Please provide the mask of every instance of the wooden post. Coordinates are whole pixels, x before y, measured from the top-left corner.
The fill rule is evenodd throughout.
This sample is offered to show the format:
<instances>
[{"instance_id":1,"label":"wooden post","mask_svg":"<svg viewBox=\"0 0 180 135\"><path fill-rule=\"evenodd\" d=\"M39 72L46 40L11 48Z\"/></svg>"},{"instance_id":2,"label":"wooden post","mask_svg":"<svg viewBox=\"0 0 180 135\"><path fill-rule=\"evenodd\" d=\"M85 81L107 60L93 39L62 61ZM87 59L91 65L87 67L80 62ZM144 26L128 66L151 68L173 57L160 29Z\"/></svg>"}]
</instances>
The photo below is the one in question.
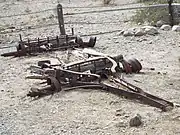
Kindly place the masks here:
<instances>
[{"instance_id":1,"label":"wooden post","mask_svg":"<svg viewBox=\"0 0 180 135\"><path fill-rule=\"evenodd\" d=\"M73 36L74 34L74 28L71 28L72 34Z\"/></svg>"},{"instance_id":2,"label":"wooden post","mask_svg":"<svg viewBox=\"0 0 180 135\"><path fill-rule=\"evenodd\" d=\"M169 7L168 5L169 13L169 17L170 25L173 26L174 24L173 10L173 5L172 7L173 0L168 0Z\"/></svg>"},{"instance_id":3,"label":"wooden post","mask_svg":"<svg viewBox=\"0 0 180 135\"><path fill-rule=\"evenodd\" d=\"M22 36L23 35L19 34L20 40L22 43Z\"/></svg>"},{"instance_id":4,"label":"wooden post","mask_svg":"<svg viewBox=\"0 0 180 135\"><path fill-rule=\"evenodd\" d=\"M58 3L57 8L58 22L59 23L60 33L62 35L66 35L64 26L64 22L63 13L62 6L63 5L59 4Z\"/></svg>"}]
</instances>

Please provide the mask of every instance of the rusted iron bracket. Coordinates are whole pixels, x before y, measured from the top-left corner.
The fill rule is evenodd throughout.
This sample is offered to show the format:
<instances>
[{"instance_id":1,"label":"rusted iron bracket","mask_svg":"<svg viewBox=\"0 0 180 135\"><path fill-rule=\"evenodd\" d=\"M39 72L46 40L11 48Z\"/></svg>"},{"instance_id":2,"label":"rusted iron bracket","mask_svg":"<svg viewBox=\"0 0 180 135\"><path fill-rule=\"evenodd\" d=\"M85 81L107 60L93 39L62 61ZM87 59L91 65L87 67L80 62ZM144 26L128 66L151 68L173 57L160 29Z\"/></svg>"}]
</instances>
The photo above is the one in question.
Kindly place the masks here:
<instances>
[{"instance_id":1,"label":"rusted iron bracket","mask_svg":"<svg viewBox=\"0 0 180 135\"><path fill-rule=\"evenodd\" d=\"M83 42L82 38L81 38L77 36L72 36L64 35L53 37L52 38L48 37L43 39L35 39L31 40L23 41L21 36L20 34L20 38L19 45L16 47L17 51L15 52L10 52L2 54L0 55L5 57L9 56L13 56L17 57L29 55L36 55L39 53L45 52L49 52L58 50L62 50L78 48L94 47L94 46L96 42L96 37L91 37L89 41L90 42ZM81 42L78 42L77 39L81 40Z\"/></svg>"},{"instance_id":2,"label":"rusted iron bracket","mask_svg":"<svg viewBox=\"0 0 180 135\"><path fill-rule=\"evenodd\" d=\"M72 63L66 64L66 66L56 65L52 65L48 62L40 62L39 69L45 70L46 78L44 78L47 82L47 86L42 88L31 89L27 96L34 97L39 97L55 93L55 92L66 91L78 88L82 88L101 89L108 92L129 98L130 99L135 99L140 101L145 104L155 107L159 108L163 111L167 111L173 108L173 103L170 102L152 95L145 92L141 89L133 85L118 77L118 74L123 72L130 73L134 73L139 72L142 68L141 64L137 59L133 59L125 61L122 55L111 57L117 64L116 70L116 74L113 74L111 69L113 66L113 62L106 57L93 57L85 60ZM126 87L126 89L121 89L120 86ZM53 71L50 74L49 70ZM86 73L87 70L91 72ZM122 66L121 68L120 63ZM40 78L35 78L38 79Z\"/></svg>"}]
</instances>

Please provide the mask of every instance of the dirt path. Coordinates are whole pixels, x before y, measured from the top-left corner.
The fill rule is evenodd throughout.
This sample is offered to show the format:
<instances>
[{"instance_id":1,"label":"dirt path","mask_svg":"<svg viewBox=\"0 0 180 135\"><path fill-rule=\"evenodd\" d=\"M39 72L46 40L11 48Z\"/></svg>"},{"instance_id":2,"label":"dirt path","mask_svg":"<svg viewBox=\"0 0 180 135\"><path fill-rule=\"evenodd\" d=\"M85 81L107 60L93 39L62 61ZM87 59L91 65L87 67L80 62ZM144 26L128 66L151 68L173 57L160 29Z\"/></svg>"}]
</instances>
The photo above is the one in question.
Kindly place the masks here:
<instances>
[{"instance_id":1,"label":"dirt path","mask_svg":"<svg viewBox=\"0 0 180 135\"><path fill-rule=\"evenodd\" d=\"M128 135L149 135L153 134L158 135L162 134L167 135L180 134L179 123L180 125L180 111L178 107L169 112L160 112L160 110L146 105L107 93L96 91L88 91L80 90L57 94L52 97L47 97L33 101L25 96L29 89L38 83L32 80L26 80L25 78L29 73L28 67L33 64L36 64L38 60L47 59L57 54L61 57L65 57L65 52L55 52L51 54L46 54L35 57L9 58L0 57L0 106L0 134L5 135L27 135L31 134L40 135L69 135L73 134L78 135L117 135L121 134ZM170 101L180 104L179 98L180 96L180 63L178 59L180 56L180 34L175 32L167 31L169 32L159 31L161 33L155 36L131 37L123 37L118 32L100 35L97 36L98 40L95 49L104 53L113 54L123 54L125 58L135 57L141 61L143 67L154 67L156 71L142 70L143 74L126 75L125 79L142 88L146 91ZM137 27L127 21L133 14L127 11L122 12L114 12L97 14L93 14L65 17L65 21L74 22L94 22L103 24L66 24L67 30L73 26L78 34L86 34L125 29ZM52 27L42 28L35 30L30 29L21 33L25 37L31 37L53 35L59 33L57 25ZM30 1L31 5L24 1L11 1L6 2L24 5L20 10L17 5L9 6L8 14L13 14L16 8L18 14L28 7L38 11L39 4L35 4L35 1ZM49 19L48 17L55 12L48 14L44 13L43 16L34 17L30 22L27 18L23 18L23 22L27 21L28 24L22 25L25 26L37 24L40 25L55 22L56 18ZM63 6L98 6L103 4L97 0L91 1L72 1L69 5L68 1L62 0ZM129 126L129 121L136 113L142 116L143 125L138 128L133 128ZM49 0L41 1L37 1L45 8L53 8L56 4ZM17 41L17 36L14 37L15 34L6 34L7 40L3 43L7 43L12 40ZM4 19L0 21L1 26L5 22L20 25L20 20L8 21ZM69 9L65 10L76 12L94 9L82 9ZM118 4L126 4L119 0L114 2ZM5 7L8 5L0 2L0 7ZM6 12L1 8L2 14ZM48 18L44 20L41 18Z\"/></svg>"}]
</instances>

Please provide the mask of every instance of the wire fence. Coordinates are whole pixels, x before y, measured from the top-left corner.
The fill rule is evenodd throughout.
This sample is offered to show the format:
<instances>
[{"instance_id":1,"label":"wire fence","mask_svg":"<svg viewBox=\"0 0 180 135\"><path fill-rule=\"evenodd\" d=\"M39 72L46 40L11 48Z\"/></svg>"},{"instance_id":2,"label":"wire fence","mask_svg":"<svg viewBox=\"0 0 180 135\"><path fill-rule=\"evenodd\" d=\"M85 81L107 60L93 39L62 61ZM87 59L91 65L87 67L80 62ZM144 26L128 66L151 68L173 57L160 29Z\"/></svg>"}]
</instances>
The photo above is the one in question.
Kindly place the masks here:
<instances>
[{"instance_id":1,"label":"wire fence","mask_svg":"<svg viewBox=\"0 0 180 135\"><path fill-rule=\"evenodd\" d=\"M168 7L168 4L159 4L159 5L143 6L135 7L119 8L112 9L100 10L87 11L83 12L69 13L65 13L64 16L70 16L84 14L102 13L109 12L118 11L131 10L140 9L147 8L164 7ZM5 18L10 18L14 17L23 16L35 14L51 11L55 11L56 9L57 8L53 8L51 9L47 9L39 11L29 13L25 13L12 15L4 16L0 16L0 19ZM29 29L37 29L45 27L58 25L57 23L53 23L53 24L42 25L38 26L30 26L31 28ZM99 23L85 22L71 22L69 23L70 22L64 24L85 24L90 25L88 24L94 25L92 24L97 24ZM27 31L23 29L18 30L14 31L14 30L7 32L0 32L1 34L16 33L14 32ZM107 24L112 24L113 22L107 22L103 22L103 24L109 23ZM56 17L58 16L53 16ZM130 20L125 20L128 21ZM114 22L115 23L116 23L118 22ZM100 22L99 24L101 24Z\"/></svg>"},{"instance_id":2,"label":"wire fence","mask_svg":"<svg viewBox=\"0 0 180 135\"><path fill-rule=\"evenodd\" d=\"M64 16L69 16L73 15L86 14L98 13L109 12L117 11L130 10L141 9L145 8L149 8L164 7L168 7L168 4L158 4L158 5L142 6L129 7L121 8L123 7L113 9L101 10L88 11L82 12L78 12L72 13L74 12L69 13L65 13ZM50 11L54 11L58 8L50 8L52 9L47 9L39 11L27 13L17 14L4 16L0 16L0 19L5 18L9 18L13 17L22 16L36 14ZM88 8L86 7L81 7L84 8ZM118 6L113 6L116 7ZM73 7L68 7L71 8ZM90 6L89 8L91 8Z\"/></svg>"},{"instance_id":3,"label":"wire fence","mask_svg":"<svg viewBox=\"0 0 180 135\"><path fill-rule=\"evenodd\" d=\"M64 16L71 15L85 14L92 13L96 13L107 12L116 11L129 10L141 8L144 8L142 7L126 8L122 8L122 4L121 6L111 6L111 8L115 8L117 9L105 10L98 10L86 12L81 12L69 13L65 13ZM0 19L5 18L17 17L22 16L30 15L35 14L42 13L50 11L54 11L58 9L56 8L49 8L51 9L47 9L33 12L25 13L17 14L2 16L0 16ZM71 8L69 9L75 8L79 8L77 9L82 8L91 8L89 9L94 8L108 8L108 6L94 6L92 7L63 7L63 9L66 8ZM139 6L139 3L138 4Z\"/></svg>"},{"instance_id":4,"label":"wire fence","mask_svg":"<svg viewBox=\"0 0 180 135\"><path fill-rule=\"evenodd\" d=\"M31 26L27 26L27 29L23 29L19 28L21 29L12 30L4 32L0 32L0 34L3 34L16 33L25 31L30 30L38 29L48 27L60 25L57 23L53 23L51 24L41 25ZM109 24L113 24L111 25L115 24L113 25L121 24L123 22L127 22L131 20L123 20L125 21L121 21L109 22L66 22L63 24L67 24L82 25L96 25ZM17 26L15 27L19 27L21 26Z\"/></svg>"}]
</instances>

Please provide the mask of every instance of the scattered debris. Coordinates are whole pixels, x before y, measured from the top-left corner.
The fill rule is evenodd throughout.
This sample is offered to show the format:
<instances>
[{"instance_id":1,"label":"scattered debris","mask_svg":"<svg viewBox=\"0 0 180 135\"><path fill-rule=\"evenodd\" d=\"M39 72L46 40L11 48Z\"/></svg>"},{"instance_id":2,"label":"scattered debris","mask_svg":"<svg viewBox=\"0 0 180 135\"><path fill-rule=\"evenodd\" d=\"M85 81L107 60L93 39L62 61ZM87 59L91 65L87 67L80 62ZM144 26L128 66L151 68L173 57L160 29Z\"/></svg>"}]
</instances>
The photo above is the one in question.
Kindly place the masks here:
<instances>
[{"instance_id":1,"label":"scattered debris","mask_svg":"<svg viewBox=\"0 0 180 135\"><path fill-rule=\"evenodd\" d=\"M137 127L141 125L142 125L142 120L140 119L142 119L140 115L138 113L136 116L130 119L129 125L132 127Z\"/></svg>"}]
</instances>

